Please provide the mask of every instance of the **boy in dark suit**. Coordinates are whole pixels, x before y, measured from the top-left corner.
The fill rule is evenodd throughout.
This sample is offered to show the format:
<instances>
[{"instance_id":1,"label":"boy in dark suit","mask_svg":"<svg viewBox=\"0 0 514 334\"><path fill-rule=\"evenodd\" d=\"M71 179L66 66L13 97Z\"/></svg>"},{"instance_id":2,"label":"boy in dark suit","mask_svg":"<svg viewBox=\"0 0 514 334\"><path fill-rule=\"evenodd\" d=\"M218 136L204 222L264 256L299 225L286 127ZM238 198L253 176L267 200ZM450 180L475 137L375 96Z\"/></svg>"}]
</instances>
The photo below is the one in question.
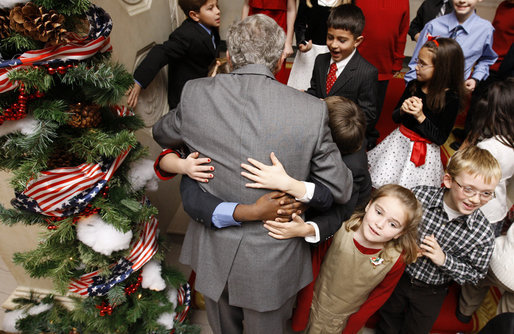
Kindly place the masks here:
<instances>
[{"instance_id":1,"label":"boy in dark suit","mask_svg":"<svg viewBox=\"0 0 514 334\"><path fill-rule=\"evenodd\" d=\"M327 46L331 52L319 55L316 59L311 80L311 86L306 92L320 98L324 98L328 96L343 96L355 102L365 113L367 122L366 137L368 147L373 147L378 139L378 132L374 127L378 120L376 107L378 74L377 69L363 58L356 49L363 40L362 32L364 28L365 19L361 9L351 4L346 4L334 8L331 12L327 21Z\"/></svg>"},{"instance_id":2,"label":"boy in dark suit","mask_svg":"<svg viewBox=\"0 0 514 334\"><path fill-rule=\"evenodd\" d=\"M134 72L135 84L129 92L127 104L133 108L137 105L138 99L141 89L148 86L162 67L168 64L168 102L170 109L175 108L179 101L183 86L189 80L207 76L209 65L215 60L219 41L218 28L220 24L220 11L216 0L179 0L179 5L188 18L178 28L171 33L168 40L162 44L154 46Z\"/></svg>"}]
</instances>

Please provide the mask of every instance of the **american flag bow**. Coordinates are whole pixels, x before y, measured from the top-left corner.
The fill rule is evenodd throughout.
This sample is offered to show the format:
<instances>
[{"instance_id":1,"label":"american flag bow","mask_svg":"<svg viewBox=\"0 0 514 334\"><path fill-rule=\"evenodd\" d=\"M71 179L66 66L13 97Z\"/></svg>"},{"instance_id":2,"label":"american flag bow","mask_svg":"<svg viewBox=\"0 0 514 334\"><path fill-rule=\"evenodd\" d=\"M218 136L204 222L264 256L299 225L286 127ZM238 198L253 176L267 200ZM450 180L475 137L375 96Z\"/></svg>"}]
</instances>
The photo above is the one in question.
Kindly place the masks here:
<instances>
[{"instance_id":1,"label":"american flag bow","mask_svg":"<svg viewBox=\"0 0 514 334\"><path fill-rule=\"evenodd\" d=\"M183 306L182 310L176 314L174 319L180 323L182 323L185 319L186 318L190 308L191 304L191 288L189 284L190 283L185 283L185 284L178 288L178 297L177 302L178 306Z\"/></svg>"},{"instance_id":2,"label":"american flag bow","mask_svg":"<svg viewBox=\"0 0 514 334\"><path fill-rule=\"evenodd\" d=\"M128 278L134 272L138 270L154 256L158 248L156 235L158 222L153 215L149 220L143 223L143 228L138 238L132 243L130 253L126 258L122 258L115 264L111 265L111 275L108 277L101 276L101 272L98 270L81 276L77 279L72 280L69 286L70 291L81 295L98 296L104 296L112 287Z\"/></svg>"},{"instance_id":3,"label":"american flag bow","mask_svg":"<svg viewBox=\"0 0 514 334\"><path fill-rule=\"evenodd\" d=\"M49 47L43 49L27 51L15 59L5 60L0 59L0 93L14 89L18 83L8 81L8 74L11 70L24 67L38 65L63 63L69 60L83 60L91 57L99 52L102 53L111 51L110 38L109 36L112 30L112 21L110 17L102 8L92 5L86 15L90 24L90 28L88 36L84 38L70 32L67 37L70 42Z\"/></svg>"},{"instance_id":4,"label":"american flag bow","mask_svg":"<svg viewBox=\"0 0 514 334\"><path fill-rule=\"evenodd\" d=\"M20 193L16 193L16 197L10 203L18 209L30 211L49 216L58 217L65 217L80 213L96 196L110 179L129 153L131 148L130 147L114 159L107 160L105 159L99 163L86 163L73 167L65 167L41 172L39 177L30 181L24 191Z\"/></svg>"}]
</instances>

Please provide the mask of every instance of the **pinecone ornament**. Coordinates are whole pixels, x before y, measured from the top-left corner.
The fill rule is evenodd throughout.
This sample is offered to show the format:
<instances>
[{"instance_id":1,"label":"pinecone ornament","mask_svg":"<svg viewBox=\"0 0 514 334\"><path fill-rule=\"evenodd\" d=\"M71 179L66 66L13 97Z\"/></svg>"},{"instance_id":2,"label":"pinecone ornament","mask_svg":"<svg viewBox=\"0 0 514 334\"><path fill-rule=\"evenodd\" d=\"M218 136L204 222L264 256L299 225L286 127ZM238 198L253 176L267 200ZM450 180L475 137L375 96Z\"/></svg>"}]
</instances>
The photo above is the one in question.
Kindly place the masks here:
<instances>
[{"instance_id":1,"label":"pinecone ornament","mask_svg":"<svg viewBox=\"0 0 514 334\"><path fill-rule=\"evenodd\" d=\"M47 162L47 169L49 170L64 167L78 166L80 163L79 159L73 154L68 151L66 147L60 146L56 146L54 149Z\"/></svg>"},{"instance_id":2,"label":"pinecone ornament","mask_svg":"<svg viewBox=\"0 0 514 334\"><path fill-rule=\"evenodd\" d=\"M10 24L9 13L8 9L0 8L0 39L2 39L6 38L10 36Z\"/></svg>"},{"instance_id":3,"label":"pinecone ornament","mask_svg":"<svg viewBox=\"0 0 514 334\"><path fill-rule=\"evenodd\" d=\"M71 114L71 118L68 122L69 125L76 128L81 128L96 127L101 123L102 119L100 111L100 106L96 105L83 105L82 103L78 103L71 106L69 113Z\"/></svg>"},{"instance_id":4,"label":"pinecone ornament","mask_svg":"<svg viewBox=\"0 0 514 334\"><path fill-rule=\"evenodd\" d=\"M58 13L54 10L47 10L42 7L38 7L30 1L24 5L16 5L10 12L10 27L15 31L30 37L36 40L44 42L50 45L56 45L67 41L65 36L67 32L63 25L64 23L64 16Z\"/></svg>"}]
</instances>

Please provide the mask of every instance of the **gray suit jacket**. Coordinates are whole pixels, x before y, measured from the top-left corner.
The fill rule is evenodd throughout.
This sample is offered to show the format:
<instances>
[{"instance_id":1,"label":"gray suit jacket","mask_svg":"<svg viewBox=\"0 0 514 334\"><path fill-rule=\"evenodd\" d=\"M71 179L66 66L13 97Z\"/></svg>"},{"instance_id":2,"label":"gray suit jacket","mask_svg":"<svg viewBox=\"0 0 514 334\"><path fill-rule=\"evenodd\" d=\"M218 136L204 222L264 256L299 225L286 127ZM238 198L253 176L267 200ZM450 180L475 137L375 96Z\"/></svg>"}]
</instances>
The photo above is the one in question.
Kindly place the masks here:
<instances>
[{"instance_id":1,"label":"gray suit jacket","mask_svg":"<svg viewBox=\"0 0 514 334\"><path fill-rule=\"evenodd\" d=\"M215 177L209 183L201 185L209 192L225 201L251 204L267 191L246 188L247 179L241 176L240 163L251 157L270 165L269 155L273 150L291 176L297 179L304 180L310 175L326 185L332 192L336 202L345 202L351 197L352 175L344 164L330 134L326 105L318 99L277 82L270 71L264 65L248 65L229 74L220 74L213 78L204 78L190 81L185 85L179 105L155 124L153 128L154 139L163 147L173 147L185 143L192 152L197 151L211 158L215 169ZM309 247L303 239L277 240L269 236L261 222L244 223L239 227L230 227L218 230L210 229L191 220L183 245L180 260L194 269L197 275L196 289L208 297L217 301L227 283L230 304L263 312L278 309L288 299L312 280L312 274Z\"/></svg>"}]
</instances>

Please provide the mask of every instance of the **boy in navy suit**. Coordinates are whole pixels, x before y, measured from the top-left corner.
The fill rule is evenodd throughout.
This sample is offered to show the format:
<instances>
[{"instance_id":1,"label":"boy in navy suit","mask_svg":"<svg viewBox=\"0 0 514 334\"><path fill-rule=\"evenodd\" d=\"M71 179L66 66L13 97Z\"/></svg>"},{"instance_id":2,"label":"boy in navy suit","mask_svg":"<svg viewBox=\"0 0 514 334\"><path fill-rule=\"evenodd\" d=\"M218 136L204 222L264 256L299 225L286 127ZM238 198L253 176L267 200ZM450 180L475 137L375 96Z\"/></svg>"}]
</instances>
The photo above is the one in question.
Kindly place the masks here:
<instances>
[{"instance_id":1,"label":"boy in navy suit","mask_svg":"<svg viewBox=\"0 0 514 334\"><path fill-rule=\"evenodd\" d=\"M175 108L179 101L183 86L189 80L206 76L210 65L215 60L219 41L218 28L220 24L220 11L216 0L179 0L179 5L187 17L180 27L173 31L166 42L153 47L145 58L137 68L134 73L135 84L129 92L127 104L133 108L137 105L138 99L141 89L148 86L162 67L168 64L168 102L170 109Z\"/></svg>"},{"instance_id":2,"label":"boy in navy suit","mask_svg":"<svg viewBox=\"0 0 514 334\"><path fill-rule=\"evenodd\" d=\"M334 8L329 15L327 22L327 46L330 52L318 55L316 59L311 80L311 86L306 92L320 98L324 98L328 96L343 96L355 102L365 112L367 123L366 131L367 147L373 147L378 139L378 132L374 127L378 120L376 107L377 99L377 91L378 73L377 69L363 58L356 49L363 40L362 32L364 28L365 19L361 9L351 4L345 4Z\"/></svg>"}]
</instances>

